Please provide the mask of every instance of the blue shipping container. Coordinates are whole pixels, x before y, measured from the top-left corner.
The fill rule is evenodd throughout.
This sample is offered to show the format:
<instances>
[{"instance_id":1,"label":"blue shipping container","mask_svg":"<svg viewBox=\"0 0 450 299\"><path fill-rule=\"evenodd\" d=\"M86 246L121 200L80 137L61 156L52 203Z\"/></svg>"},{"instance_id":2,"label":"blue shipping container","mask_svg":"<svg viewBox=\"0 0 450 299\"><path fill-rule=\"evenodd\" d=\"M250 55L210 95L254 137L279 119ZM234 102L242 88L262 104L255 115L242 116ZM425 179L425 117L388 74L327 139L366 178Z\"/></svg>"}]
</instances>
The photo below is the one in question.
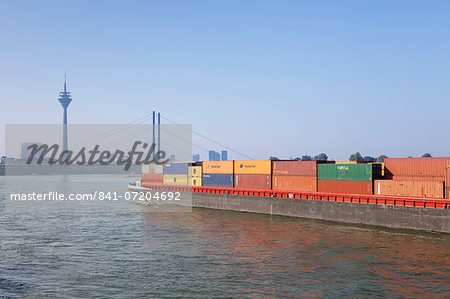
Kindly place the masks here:
<instances>
[{"instance_id":1,"label":"blue shipping container","mask_svg":"<svg viewBox=\"0 0 450 299\"><path fill-rule=\"evenodd\" d=\"M202 185L205 186L210 186L229 187L234 187L234 178L233 174L203 174L202 179Z\"/></svg>"},{"instance_id":2,"label":"blue shipping container","mask_svg":"<svg viewBox=\"0 0 450 299\"><path fill-rule=\"evenodd\" d=\"M187 174L188 172L188 167L187 163L166 163L168 164L164 164L163 174Z\"/></svg>"}]
</instances>

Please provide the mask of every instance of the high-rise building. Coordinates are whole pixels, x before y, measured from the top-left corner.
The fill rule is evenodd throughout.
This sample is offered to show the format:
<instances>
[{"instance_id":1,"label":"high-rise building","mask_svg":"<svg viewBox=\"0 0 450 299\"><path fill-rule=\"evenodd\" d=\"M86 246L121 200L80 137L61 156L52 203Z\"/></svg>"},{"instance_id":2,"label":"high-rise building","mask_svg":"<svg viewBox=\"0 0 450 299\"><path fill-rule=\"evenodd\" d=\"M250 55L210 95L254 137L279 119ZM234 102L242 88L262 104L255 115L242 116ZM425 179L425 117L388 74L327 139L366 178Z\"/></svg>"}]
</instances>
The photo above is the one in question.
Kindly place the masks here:
<instances>
[{"instance_id":1,"label":"high-rise building","mask_svg":"<svg viewBox=\"0 0 450 299\"><path fill-rule=\"evenodd\" d=\"M171 162L175 162L175 154L171 154L169 158L169 159Z\"/></svg>"},{"instance_id":2,"label":"high-rise building","mask_svg":"<svg viewBox=\"0 0 450 299\"><path fill-rule=\"evenodd\" d=\"M220 159L220 154L217 152L213 150L210 150L209 153L209 161L219 161Z\"/></svg>"},{"instance_id":3,"label":"high-rise building","mask_svg":"<svg viewBox=\"0 0 450 299\"><path fill-rule=\"evenodd\" d=\"M227 161L228 159L228 152L225 150L224 149L221 153L222 157L222 161Z\"/></svg>"},{"instance_id":4,"label":"high-rise building","mask_svg":"<svg viewBox=\"0 0 450 299\"><path fill-rule=\"evenodd\" d=\"M71 97L70 92L67 91L66 81L66 77L65 75L64 86L64 91L60 92L59 101L60 102L62 106L64 111L63 114L63 145L62 143L63 149L61 150L68 150L68 143L67 122L67 111L68 107L72 100Z\"/></svg>"},{"instance_id":5,"label":"high-rise building","mask_svg":"<svg viewBox=\"0 0 450 299\"><path fill-rule=\"evenodd\" d=\"M198 154L194 154L193 157L193 161L200 161L200 155Z\"/></svg>"},{"instance_id":6,"label":"high-rise building","mask_svg":"<svg viewBox=\"0 0 450 299\"><path fill-rule=\"evenodd\" d=\"M36 146L38 147L42 146L42 143L38 142L25 142L21 143L21 154L20 158L23 159L28 159L30 155L32 149L27 147L34 145L38 145Z\"/></svg>"}]
</instances>

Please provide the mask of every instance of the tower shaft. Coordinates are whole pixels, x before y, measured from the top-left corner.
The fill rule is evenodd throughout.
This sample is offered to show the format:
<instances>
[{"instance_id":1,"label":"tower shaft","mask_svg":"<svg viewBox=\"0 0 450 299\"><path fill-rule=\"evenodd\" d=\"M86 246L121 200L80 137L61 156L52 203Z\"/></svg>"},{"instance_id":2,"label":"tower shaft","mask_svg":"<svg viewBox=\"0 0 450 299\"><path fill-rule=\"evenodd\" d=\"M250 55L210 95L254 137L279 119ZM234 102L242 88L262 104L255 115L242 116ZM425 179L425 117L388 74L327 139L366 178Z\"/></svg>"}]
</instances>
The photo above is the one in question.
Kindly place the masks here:
<instances>
[{"instance_id":1,"label":"tower shaft","mask_svg":"<svg viewBox=\"0 0 450 299\"><path fill-rule=\"evenodd\" d=\"M64 108L63 117L63 151L67 151L68 149L68 138L67 121L67 108Z\"/></svg>"}]
</instances>

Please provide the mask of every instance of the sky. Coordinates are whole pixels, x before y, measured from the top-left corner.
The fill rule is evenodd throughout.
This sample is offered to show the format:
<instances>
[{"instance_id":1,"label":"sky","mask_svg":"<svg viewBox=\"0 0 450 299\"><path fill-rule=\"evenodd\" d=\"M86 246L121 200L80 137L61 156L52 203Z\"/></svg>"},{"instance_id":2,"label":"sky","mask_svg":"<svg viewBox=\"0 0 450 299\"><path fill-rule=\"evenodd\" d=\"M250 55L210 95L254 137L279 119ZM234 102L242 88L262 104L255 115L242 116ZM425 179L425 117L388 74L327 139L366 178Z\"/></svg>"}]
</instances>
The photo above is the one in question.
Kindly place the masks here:
<instances>
[{"instance_id":1,"label":"sky","mask_svg":"<svg viewBox=\"0 0 450 299\"><path fill-rule=\"evenodd\" d=\"M62 109L57 99L67 73L68 87L74 97L69 109L69 123L86 124L109 124L128 123L151 114L153 110L161 112L165 124L168 118L178 123L192 124L193 130L236 151L228 153L230 159L245 159L238 152L255 159L264 159L274 155L284 159L326 152L331 159L346 160L353 152L374 156L382 154L392 157L420 156L427 151L434 156L450 156L450 1L100 1L4 1L0 2L0 154L4 153L5 124L53 124L62 122ZM200 153L202 159L207 159L205 149L223 150L222 146L194 134L193 153Z\"/></svg>"}]
</instances>

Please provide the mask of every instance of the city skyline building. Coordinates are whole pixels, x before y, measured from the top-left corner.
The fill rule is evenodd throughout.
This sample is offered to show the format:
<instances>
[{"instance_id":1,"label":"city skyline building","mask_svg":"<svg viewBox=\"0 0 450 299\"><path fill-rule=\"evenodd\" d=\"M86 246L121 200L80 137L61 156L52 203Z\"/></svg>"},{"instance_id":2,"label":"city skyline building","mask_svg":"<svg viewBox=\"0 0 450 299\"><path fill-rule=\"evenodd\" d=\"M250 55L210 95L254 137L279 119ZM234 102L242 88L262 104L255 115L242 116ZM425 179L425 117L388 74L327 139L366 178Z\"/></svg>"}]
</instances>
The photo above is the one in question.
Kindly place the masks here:
<instances>
[{"instance_id":1,"label":"city skyline building","mask_svg":"<svg viewBox=\"0 0 450 299\"><path fill-rule=\"evenodd\" d=\"M224 150L222 150L221 155L221 160L223 161L227 161L228 159L228 151Z\"/></svg>"}]
</instances>

